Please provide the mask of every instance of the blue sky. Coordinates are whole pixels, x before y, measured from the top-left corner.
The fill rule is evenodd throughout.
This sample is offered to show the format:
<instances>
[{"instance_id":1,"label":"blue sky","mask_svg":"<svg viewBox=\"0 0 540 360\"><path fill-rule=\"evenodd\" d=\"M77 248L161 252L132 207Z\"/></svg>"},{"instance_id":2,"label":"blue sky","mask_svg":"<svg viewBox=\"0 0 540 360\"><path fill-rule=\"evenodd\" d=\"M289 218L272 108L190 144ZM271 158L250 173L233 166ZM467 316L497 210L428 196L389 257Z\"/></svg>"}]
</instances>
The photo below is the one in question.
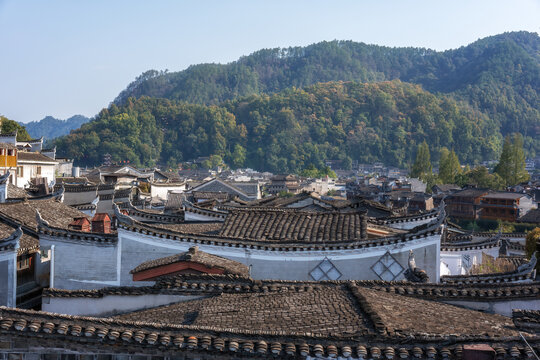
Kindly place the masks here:
<instances>
[{"instance_id":1,"label":"blue sky","mask_svg":"<svg viewBox=\"0 0 540 360\"><path fill-rule=\"evenodd\" d=\"M483 37L509 31L523 30L540 32L540 0L523 0L501 1L497 0L397 1L320 1L316 0L296 1L259 1L255 0L235 1L180 1L50 0L46 1L0 0L0 114L21 122L39 120L47 115L64 119L75 114L93 116L112 101L136 76L149 69L179 71L193 64L205 62L227 63L262 48L301 46L325 40L351 40L381 45L426 47L441 50L459 47Z\"/></svg>"}]
</instances>

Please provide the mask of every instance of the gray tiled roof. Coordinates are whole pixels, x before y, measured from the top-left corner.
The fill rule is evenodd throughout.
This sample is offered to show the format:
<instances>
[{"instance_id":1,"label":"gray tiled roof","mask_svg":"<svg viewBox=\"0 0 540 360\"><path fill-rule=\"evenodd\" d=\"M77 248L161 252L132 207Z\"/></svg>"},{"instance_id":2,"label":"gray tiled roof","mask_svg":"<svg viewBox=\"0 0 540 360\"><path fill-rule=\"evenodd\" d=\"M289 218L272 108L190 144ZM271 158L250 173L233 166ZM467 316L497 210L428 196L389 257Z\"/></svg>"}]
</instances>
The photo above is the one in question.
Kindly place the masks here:
<instances>
[{"instance_id":1,"label":"gray tiled roof","mask_svg":"<svg viewBox=\"0 0 540 360\"><path fill-rule=\"evenodd\" d=\"M25 161L46 162L55 163L57 162L53 159L40 153L34 152L27 152L21 151L19 152L18 153L18 161Z\"/></svg>"},{"instance_id":2,"label":"gray tiled roof","mask_svg":"<svg viewBox=\"0 0 540 360\"><path fill-rule=\"evenodd\" d=\"M40 212L42 217L52 226L59 228L67 229L69 224L77 217L88 217L87 215L67 205L52 199L42 200L22 201L10 203L0 203L0 218L8 218L23 226L33 229L37 229L36 212L36 208Z\"/></svg>"},{"instance_id":3,"label":"gray tiled roof","mask_svg":"<svg viewBox=\"0 0 540 360\"><path fill-rule=\"evenodd\" d=\"M220 236L239 238L261 239L278 242L288 240L303 242L321 242L350 241L361 240L362 215L355 213L318 213L289 210L233 210L227 216L220 232Z\"/></svg>"},{"instance_id":4,"label":"gray tiled roof","mask_svg":"<svg viewBox=\"0 0 540 360\"><path fill-rule=\"evenodd\" d=\"M189 251L182 253L170 256L147 261L139 265L131 271L132 274L136 273L154 268L179 262L188 262L200 264L210 268L218 268L224 270L226 274L234 274L248 277L249 273L249 270L247 266L241 263L228 259L201 251L196 246L190 248Z\"/></svg>"}]
</instances>

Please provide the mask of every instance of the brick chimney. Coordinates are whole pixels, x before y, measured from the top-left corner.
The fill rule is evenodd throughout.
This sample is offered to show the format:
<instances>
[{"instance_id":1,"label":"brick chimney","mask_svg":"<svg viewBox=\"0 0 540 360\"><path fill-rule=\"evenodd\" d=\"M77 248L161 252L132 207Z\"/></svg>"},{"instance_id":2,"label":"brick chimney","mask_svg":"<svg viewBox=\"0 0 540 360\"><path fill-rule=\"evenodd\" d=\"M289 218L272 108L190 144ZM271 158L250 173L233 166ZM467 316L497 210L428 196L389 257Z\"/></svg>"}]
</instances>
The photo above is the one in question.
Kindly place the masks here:
<instances>
[{"instance_id":1,"label":"brick chimney","mask_svg":"<svg viewBox=\"0 0 540 360\"><path fill-rule=\"evenodd\" d=\"M74 218L74 219L68 226L68 228L79 231L86 232L90 232L91 230L91 224L89 220L85 217L77 217L79 218Z\"/></svg>"},{"instance_id":2,"label":"brick chimney","mask_svg":"<svg viewBox=\"0 0 540 360\"><path fill-rule=\"evenodd\" d=\"M92 220L92 232L103 233L107 233L107 234L111 232L111 220L108 214L106 213L96 213Z\"/></svg>"}]
</instances>

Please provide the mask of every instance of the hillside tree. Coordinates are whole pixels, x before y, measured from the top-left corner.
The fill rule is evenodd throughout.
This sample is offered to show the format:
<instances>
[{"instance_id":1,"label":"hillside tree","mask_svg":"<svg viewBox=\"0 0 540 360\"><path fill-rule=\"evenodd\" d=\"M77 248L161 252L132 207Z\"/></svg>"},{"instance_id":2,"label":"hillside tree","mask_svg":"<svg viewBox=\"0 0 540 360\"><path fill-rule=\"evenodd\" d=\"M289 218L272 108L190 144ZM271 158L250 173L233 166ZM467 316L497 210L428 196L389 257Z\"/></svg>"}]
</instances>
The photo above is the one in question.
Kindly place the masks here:
<instances>
[{"instance_id":1,"label":"hillside tree","mask_svg":"<svg viewBox=\"0 0 540 360\"><path fill-rule=\"evenodd\" d=\"M441 182L446 184L455 183L456 178L461 172L461 166L458 157L454 151L449 151L444 147L441 152L441 156L439 164L439 178Z\"/></svg>"},{"instance_id":2,"label":"hillside tree","mask_svg":"<svg viewBox=\"0 0 540 360\"><path fill-rule=\"evenodd\" d=\"M518 133L514 133L514 134L506 136L503 146L502 152L498 163L494 170L503 180L506 186L511 186L529 180L529 175L525 168L525 155L523 149L523 137Z\"/></svg>"},{"instance_id":3,"label":"hillside tree","mask_svg":"<svg viewBox=\"0 0 540 360\"><path fill-rule=\"evenodd\" d=\"M416 155L416 159L413 165L411 173L411 177L416 178L425 179L432 174L432 166L430 158L430 154L429 147L425 139L418 147Z\"/></svg>"}]
</instances>

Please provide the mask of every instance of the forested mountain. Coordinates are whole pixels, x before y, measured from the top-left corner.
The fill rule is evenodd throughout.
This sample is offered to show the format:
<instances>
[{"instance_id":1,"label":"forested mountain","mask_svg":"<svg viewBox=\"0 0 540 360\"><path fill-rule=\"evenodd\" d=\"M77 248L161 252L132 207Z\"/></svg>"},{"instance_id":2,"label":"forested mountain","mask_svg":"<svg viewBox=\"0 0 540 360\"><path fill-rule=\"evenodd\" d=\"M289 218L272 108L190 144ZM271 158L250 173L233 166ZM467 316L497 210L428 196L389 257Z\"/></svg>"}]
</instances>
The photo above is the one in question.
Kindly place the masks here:
<instances>
[{"instance_id":1,"label":"forested mountain","mask_svg":"<svg viewBox=\"0 0 540 360\"><path fill-rule=\"evenodd\" d=\"M454 148L464 163L496 158L502 138L496 121L464 104L442 95L435 95L423 90L420 86L394 81L390 82L370 83L348 82L333 82L316 84L303 89L291 88L275 94L254 95L225 102L219 106L188 104L182 101L143 97L136 99L130 98L121 106L112 105L103 111L91 122L56 141L59 154L75 158L79 165L98 165L106 153L112 154L114 161L127 160L136 165L152 165L156 163L168 163L172 165L201 156L219 155L234 167L248 166L256 169L277 172L297 171L311 165L322 166L325 159L341 159L350 164L351 160L366 162L382 161L390 165L406 167L414 156L413 149L426 138L436 159L441 147Z\"/></svg>"},{"instance_id":2,"label":"forested mountain","mask_svg":"<svg viewBox=\"0 0 540 360\"><path fill-rule=\"evenodd\" d=\"M26 127L26 129L32 138L39 138L42 136L47 140L49 140L64 135L69 134L70 131L79 128L83 124L91 120L83 115L76 115L64 120L57 119L51 116L48 116L39 121L33 121L22 125Z\"/></svg>"},{"instance_id":3,"label":"forested mountain","mask_svg":"<svg viewBox=\"0 0 540 360\"><path fill-rule=\"evenodd\" d=\"M13 120L11 120L4 116L0 115L0 133L7 134L17 131L17 141L26 141L31 139L30 135L26 131L25 127Z\"/></svg>"},{"instance_id":4,"label":"forested mountain","mask_svg":"<svg viewBox=\"0 0 540 360\"><path fill-rule=\"evenodd\" d=\"M277 92L294 86L300 88L317 83L340 80L345 81L376 82L397 79L422 85L427 91L447 94L460 101L465 101L475 109L486 114L499 125L503 135L513 132L523 133L526 149L531 157L540 153L540 38L536 33L514 32L485 38L458 49L441 52L420 48L393 48L346 41L323 42L305 47L261 50L227 65L205 64L192 66L184 71L171 73L150 71L143 74L114 100L117 105L124 103L128 97L152 96L201 104L217 104L243 96Z\"/></svg>"}]
</instances>

